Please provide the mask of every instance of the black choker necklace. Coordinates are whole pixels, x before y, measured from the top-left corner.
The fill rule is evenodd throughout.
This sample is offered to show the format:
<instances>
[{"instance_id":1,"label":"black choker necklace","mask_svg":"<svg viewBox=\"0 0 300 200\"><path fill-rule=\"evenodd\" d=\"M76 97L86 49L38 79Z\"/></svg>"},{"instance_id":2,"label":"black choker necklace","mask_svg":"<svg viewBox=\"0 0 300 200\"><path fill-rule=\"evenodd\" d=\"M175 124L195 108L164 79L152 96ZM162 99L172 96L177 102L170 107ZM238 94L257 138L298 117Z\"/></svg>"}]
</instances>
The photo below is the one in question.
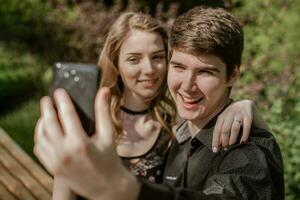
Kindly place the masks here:
<instances>
[{"instance_id":1,"label":"black choker necklace","mask_svg":"<svg viewBox=\"0 0 300 200\"><path fill-rule=\"evenodd\" d=\"M139 111L134 111L127 108L123 106L121 106L121 110L126 113L132 115L141 115L149 113L149 109L147 109Z\"/></svg>"}]
</instances>

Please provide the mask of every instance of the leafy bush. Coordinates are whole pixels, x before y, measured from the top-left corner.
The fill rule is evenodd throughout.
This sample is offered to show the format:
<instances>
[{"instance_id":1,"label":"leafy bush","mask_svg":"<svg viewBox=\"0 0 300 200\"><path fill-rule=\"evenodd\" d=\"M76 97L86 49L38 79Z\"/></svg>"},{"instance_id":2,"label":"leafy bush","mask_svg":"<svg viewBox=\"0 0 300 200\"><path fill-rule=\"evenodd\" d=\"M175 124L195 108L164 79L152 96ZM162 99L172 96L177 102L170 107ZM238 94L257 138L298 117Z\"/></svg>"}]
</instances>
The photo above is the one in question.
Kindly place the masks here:
<instances>
[{"instance_id":1,"label":"leafy bush","mask_svg":"<svg viewBox=\"0 0 300 200\"><path fill-rule=\"evenodd\" d=\"M237 0L232 2L235 6L233 6L233 11L244 26L245 40L245 48L244 53L241 79L234 93L242 98L250 98L256 101L281 147L284 163L286 191L286 199L300 199L300 153L299 149L300 145L300 65L300 44L297 42L300 37L300 32L295 30L300 24L299 14L300 12L300 5L294 0L286 1L282 0L268 1L245 1Z\"/></svg>"},{"instance_id":2,"label":"leafy bush","mask_svg":"<svg viewBox=\"0 0 300 200\"><path fill-rule=\"evenodd\" d=\"M4 43L0 43L0 110L11 108L10 106L15 103L26 100L31 95L37 92L41 86L40 82L40 75L44 64L37 58L33 55L29 53L25 53L21 51L12 50L13 48L3 44ZM14 44L13 47L17 47ZM19 45L19 49L21 48Z\"/></svg>"},{"instance_id":3,"label":"leafy bush","mask_svg":"<svg viewBox=\"0 0 300 200\"><path fill-rule=\"evenodd\" d=\"M96 63L103 46L104 40L109 28L116 18L122 13L128 11L135 11L137 10L146 12L150 12L149 2L139 2L132 0L127 1L121 0L114 1L115 3L110 5L104 1L97 2L93 1L80 1L77 3L70 3L64 0L52 5L53 12L49 13L52 23L56 24L65 35L68 51L64 53L64 59L81 62L91 62ZM174 3L164 6L162 2L158 2L160 3L153 5L155 9L155 16L164 22L165 26L169 26L177 15L178 8L178 4Z\"/></svg>"},{"instance_id":4,"label":"leafy bush","mask_svg":"<svg viewBox=\"0 0 300 200\"><path fill-rule=\"evenodd\" d=\"M21 44L27 48L26 50L42 56L45 61L54 62L63 55L65 51L67 51L65 34L61 31L55 20L53 19L56 14L56 9L51 8L50 1L38 0L26 0L22 1L16 0L0 0L0 24L1 28L0 35L0 41L11 43L10 42Z\"/></svg>"}]
</instances>

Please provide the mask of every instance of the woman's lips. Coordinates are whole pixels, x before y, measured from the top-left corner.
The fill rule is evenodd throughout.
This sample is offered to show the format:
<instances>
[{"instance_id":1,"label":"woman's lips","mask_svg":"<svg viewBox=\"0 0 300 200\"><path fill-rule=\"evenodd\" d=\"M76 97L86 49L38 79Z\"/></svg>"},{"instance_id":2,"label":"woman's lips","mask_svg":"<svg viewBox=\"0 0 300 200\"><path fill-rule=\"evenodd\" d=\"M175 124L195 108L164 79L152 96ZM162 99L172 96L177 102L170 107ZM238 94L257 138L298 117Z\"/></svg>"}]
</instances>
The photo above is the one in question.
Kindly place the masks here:
<instances>
[{"instance_id":1,"label":"woman's lips","mask_svg":"<svg viewBox=\"0 0 300 200\"><path fill-rule=\"evenodd\" d=\"M158 80L158 78L154 79L150 79L142 80L138 80L138 83L142 84L142 85L145 89L149 89L153 88L156 84Z\"/></svg>"}]
</instances>

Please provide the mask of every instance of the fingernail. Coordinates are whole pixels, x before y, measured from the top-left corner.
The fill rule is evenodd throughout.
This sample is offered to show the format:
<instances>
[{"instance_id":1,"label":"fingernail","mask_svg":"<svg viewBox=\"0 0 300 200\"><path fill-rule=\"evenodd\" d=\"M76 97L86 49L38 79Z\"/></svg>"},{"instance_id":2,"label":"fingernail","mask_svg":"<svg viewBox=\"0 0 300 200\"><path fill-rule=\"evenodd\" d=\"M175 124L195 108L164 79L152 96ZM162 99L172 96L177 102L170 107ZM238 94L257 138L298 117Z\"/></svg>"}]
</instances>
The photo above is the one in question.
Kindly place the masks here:
<instances>
[{"instance_id":1,"label":"fingernail","mask_svg":"<svg viewBox=\"0 0 300 200\"><path fill-rule=\"evenodd\" d=\"M216 153L218 152L218 147L213 147L213 152Z\"/></svg>"},{"instance_id":2,"label":"fingernail","mask_svg":"<svg viewBox=\"0 0 300 200\"><path fill-rule=\"evenodd\" d=\"M65 93L65 90L61 88L57 88L54 92L54 95L58 96L56 95L62 95L60 94Z\"/></svg>"},{"instance_id":3,"label":"fingernail","mask_svg":"<svg viewBox=\"0 0 300 200\"><path fill-rule=\"evenodd\" d=\"M227 151L228 150L227 146L225 149L224 147L224 151Z\"/></svg>"},{"instance_id":4,"label":"fingernail","mask_svg":"<svg viewBox=\"0 0 300 200\"><path fill-rule=\"evenodd\" d=\"M68 94L65 89L59 88L55 90L54 93L54 99L57 101L63 100L61 99L64 98L64 96L68 95Z\"/></svg>"}]
</instances>

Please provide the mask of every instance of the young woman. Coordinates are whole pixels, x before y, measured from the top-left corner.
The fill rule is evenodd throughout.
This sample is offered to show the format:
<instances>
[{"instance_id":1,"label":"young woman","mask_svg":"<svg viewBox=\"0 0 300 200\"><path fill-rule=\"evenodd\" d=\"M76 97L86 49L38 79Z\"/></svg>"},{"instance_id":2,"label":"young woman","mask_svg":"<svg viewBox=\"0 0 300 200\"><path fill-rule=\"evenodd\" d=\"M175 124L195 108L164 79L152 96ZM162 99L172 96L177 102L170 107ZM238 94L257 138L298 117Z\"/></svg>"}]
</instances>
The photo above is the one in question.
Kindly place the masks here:
<instances>
[{"instance_id":1,"label":"young woman","mask_svg":"<svg viewBox=\"0 0 300 200\"><path fill-rule=\"evenodd\" d=\"M122 158L123 162L132 173L138 176L142 176L153 182L158 183L162 181L162 175L164 167L165 158L173 138L174 128L176 120L176 113L174 105L168 94L166 81L167 69L167 34L159 23L154 19L147 15L139 13L128 12L121 15L112 26L109 32L98 63L102 70L102 77L101 86L107 86L111 88L111 114L117 134L116 141L118 155ZM252 103L249 101L243 101L230 105L219 118L217 127L214 133L213 145L212 150L217 151L221 146L225 147L230 144L235 143L241 124L244 128L242 140L246 140L252 121ZM61 199L65 198L68 191L64 184L59 181L59 177L55 177L54 199Z\"/></svg>"}]
</instances>

